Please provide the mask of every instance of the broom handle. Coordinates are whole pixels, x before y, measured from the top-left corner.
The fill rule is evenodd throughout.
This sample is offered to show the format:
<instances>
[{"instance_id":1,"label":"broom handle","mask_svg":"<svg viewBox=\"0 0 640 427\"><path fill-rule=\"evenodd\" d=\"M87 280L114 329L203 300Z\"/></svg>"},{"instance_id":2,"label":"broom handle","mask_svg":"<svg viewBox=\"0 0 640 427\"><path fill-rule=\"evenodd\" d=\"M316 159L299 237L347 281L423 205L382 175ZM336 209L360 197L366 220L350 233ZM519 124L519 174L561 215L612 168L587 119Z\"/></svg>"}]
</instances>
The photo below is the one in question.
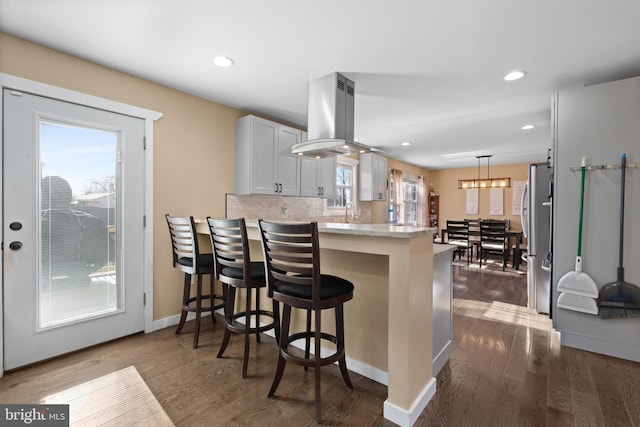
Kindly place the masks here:
<instances>
[{"instance_id":1,"label":"broom handle","mask_svg":"<svg viewBox=\"0 0 640 427\"><path fill-rule=\"evenodd\" d=\"M585 177L586 165L585 167L586 160L584 157L582 161L581 174L581 187L580 200L579 221L578 242L577 253L577 257L581 257L582 236L583 218L584 189L585 185Z\"/></svg>"},{"instance_id":2,"label":"broom handle","mask_svg":"<svg viewBox=\"0 0 640 427\"><path fill-rule=\"evenodd\" d=\"M623 267L624 227L624 217L625 195L625 186L626 164L626 153L623 153L621 160L621 192L620 215L620 222L619 255L619 260L618 275L620 276L622 272Z\"/></svg>"}]
</instances>

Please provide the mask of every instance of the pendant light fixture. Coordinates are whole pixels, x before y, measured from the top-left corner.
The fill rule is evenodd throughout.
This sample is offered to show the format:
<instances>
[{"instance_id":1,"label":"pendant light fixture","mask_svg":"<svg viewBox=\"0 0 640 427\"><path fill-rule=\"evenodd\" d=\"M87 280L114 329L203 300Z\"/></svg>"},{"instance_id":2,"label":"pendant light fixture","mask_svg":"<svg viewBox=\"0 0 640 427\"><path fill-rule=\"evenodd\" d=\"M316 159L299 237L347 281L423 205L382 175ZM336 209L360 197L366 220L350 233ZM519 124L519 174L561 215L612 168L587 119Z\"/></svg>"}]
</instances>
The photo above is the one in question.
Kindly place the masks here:
<instances>
[{"instance_id":1,"label":"pendant light fixture","mask_svg":"<svg viewBox=\"0 0 640 427\"><path fill-rule=\"evenodd\" d=\"M478 160L478 179L468 179L458 180L458 189L491 188L507 188L511 186L511 178L490 178L490 167L489 162L492 155L475 156ZM481 159L485 158L487 159L487 178L483 179L480 178L480 167Z\"/></svg>"}]
</instances>

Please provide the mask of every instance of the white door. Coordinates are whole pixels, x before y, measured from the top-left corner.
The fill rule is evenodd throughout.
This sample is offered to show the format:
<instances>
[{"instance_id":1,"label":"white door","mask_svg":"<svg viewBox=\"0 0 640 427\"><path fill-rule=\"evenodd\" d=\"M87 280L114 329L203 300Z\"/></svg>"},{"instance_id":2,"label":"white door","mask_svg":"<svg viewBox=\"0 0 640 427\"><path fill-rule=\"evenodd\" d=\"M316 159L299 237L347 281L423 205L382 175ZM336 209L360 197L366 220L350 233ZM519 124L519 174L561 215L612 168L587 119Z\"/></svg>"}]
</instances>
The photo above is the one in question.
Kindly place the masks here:
<instances>
[{"instance_id":1,"label":"white door","mask_svg":"<svg viewBox=\"0 0 640 427\"><path fill-rule=\"evenodd\" d=\"M3 163L3 199L4 369L10 369L143 330L143 296L144 120L75 104L6 89L3 93L4 152Z\"/></svg>"}]
</instances>

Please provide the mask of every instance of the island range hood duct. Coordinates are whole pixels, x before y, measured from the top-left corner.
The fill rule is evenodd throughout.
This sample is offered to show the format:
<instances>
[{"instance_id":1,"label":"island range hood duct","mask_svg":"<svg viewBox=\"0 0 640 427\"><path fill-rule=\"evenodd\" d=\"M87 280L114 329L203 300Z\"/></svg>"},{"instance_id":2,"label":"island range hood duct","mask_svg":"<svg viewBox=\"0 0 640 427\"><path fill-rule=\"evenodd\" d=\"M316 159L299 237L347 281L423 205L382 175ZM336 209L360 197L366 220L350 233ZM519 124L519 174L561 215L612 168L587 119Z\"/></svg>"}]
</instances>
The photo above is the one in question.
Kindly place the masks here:
<instances>
[{"instance_id":1,"label":"island range hood duct","mask_svg":"<svg viewBox=\"0 0 640 427\"><path fill-rule=\"evenodd\" d=\"M292 153L305 156L319 158L370 152L373 147L354 141L354 97L355 83L339 73L333 73L310 81L308 99L308 139L292 146Z\"/></svg>"}]
</instances>

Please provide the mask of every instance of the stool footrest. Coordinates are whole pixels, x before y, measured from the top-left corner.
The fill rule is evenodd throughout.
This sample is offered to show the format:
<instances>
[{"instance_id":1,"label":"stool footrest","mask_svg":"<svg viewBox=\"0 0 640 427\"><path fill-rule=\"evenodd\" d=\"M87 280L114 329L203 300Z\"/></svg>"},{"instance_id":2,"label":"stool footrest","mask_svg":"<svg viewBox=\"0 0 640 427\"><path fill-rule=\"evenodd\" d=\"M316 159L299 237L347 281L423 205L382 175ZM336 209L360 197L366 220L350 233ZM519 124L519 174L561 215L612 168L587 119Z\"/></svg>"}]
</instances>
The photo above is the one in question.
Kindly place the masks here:
<instances>
[{"instance_id":1,"label":"stool footrest","mask_svg":"<svg viewBox=\"0 0 640 427\"><path fill-rule=\"evenodd\" d=\"M287 349L280 348L280 350L284 359L297 365L311 367L316 366L316 360L313 358L307 358L295 355ZM321 366L329 365L334 363L344 356L345 351L344 346L338 346L335 352L326 357L320 357L319 364ZM298 340L307 338L311 339L315 338L314 331L302 332L291 335L287 338L287 347L293 342ZM321 339L329 341L337 345L337 338L333 335L326 333L321 333ZM320 351L319 349L315 351Z\"/></svg>"},{"instance_id":2,"label":"stool footrest","mask_svg":"<svg viewBox=\"0 0 640 427\"><path fill-rule=\"evenodd\" d=\"M272 311L262 310L253 310L249 312L249 316L256 316L257 314L273 319L270 323L249 328L247 332L252 333L263 332L272 329L276 326L277 322ZM232 332L238 334L244 334L247 330L245 324L236 321L236 319L241 318L247 318L247 314L245 310L234 314L231 322L227 321L225 326Z\"/></svg>"},{"instance_id":3,"label":"stool footrest","mask_svg":"<svg viewBox=\"0 0 640 427\"><path fill-rule=\"evenodd\" d=\"M198 309L190 305L197 302L198 297L192 297L188 299L186 304L183 304L182 309L185 311L194 312ZM200 312L208 312L224 308L225 303L223 301L222 303L216 304L212 306L208 305L201 307ZM204 295L199 298L204 302L208 302L211 301L212 295ZM212 298L224 301L224 297L219 295L214 294Z\"/></svg>"}]
</instances>

